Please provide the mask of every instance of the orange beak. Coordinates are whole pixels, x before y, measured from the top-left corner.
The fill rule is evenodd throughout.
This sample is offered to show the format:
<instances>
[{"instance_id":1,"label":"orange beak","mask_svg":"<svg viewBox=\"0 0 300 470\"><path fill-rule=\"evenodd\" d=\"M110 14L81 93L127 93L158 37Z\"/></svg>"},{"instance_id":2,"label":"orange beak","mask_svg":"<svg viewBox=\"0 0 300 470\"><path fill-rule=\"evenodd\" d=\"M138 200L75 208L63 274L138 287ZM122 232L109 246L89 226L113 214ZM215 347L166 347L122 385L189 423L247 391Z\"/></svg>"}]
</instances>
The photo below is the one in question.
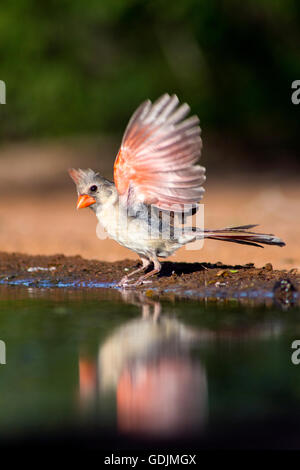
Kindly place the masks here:
<instances>
[{"instance_id":1,"label":"orange beak","mask_svg":"<svg viewBox=\"0 0 300 470\"><path fill-rule=\"evenodd\" d=\"M78 196L77 207L77 209L79 209L88 207L93 204L96 203L96 199L86 194L82 194Z\"/></svg>"}]
</instances>

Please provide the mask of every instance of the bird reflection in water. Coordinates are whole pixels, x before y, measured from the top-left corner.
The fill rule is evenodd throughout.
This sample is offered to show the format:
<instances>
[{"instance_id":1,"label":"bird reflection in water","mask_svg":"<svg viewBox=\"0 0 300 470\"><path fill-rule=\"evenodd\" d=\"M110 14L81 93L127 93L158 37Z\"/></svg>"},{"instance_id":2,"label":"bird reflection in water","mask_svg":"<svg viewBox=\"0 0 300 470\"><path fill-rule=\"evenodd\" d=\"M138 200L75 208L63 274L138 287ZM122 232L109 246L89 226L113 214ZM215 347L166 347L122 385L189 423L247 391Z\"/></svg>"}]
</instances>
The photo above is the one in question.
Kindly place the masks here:
<instances>
[{"instance_id":1,"label":"bird reflection in water","mask_svg":"<svg viewBox=\"0 0 300 470\"><path fill-rule=\"evenodd\" d=\"M200 340L200 333L188 327L166 312L162 312L161 303L148 298L142 294L126 291L122 295L124 302L140 306L143 315L124 324L114 331L99 348L97 364L82 358L80 360L80 396L82 405L91 404L100 394L100 400L105 399L106 393L115 392L118 430L124 433L168 438L196 432L202 428L206 420L207 412L207 382L204 368L199 359L193 359L190 352L194 342Z\"/></svg>"}]
</instances>

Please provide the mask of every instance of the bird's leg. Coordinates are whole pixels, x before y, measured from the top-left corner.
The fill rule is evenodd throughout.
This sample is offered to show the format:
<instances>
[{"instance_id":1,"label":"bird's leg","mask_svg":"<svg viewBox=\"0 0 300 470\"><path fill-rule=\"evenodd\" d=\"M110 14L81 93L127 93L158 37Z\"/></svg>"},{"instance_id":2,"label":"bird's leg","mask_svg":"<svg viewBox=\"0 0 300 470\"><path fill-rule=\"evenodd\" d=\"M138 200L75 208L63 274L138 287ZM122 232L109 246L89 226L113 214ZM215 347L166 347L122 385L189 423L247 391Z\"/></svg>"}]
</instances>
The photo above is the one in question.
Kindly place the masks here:
<instances>
[{"instance_id":1,"label":"bird's leg","mask_svg":"<svg viewBox=\"0 0 300 470\"><path fill-rule=\"evenodd\" d=\"M138 268L130 273L126 275L121 279L117 285L119 287L121 287L127 284L129 278L138 273L147 269L151 263L152 262L148 259L143 257L140 257L142 262L142 266Z\"/></svg>"},{"instance_id":2,"label":"bird's leg","mask_svg":"<svg viewBox=\"0 0 300 470\"><path fill-rule=\"evenodd\" d=\"M155 258L151 258L151 260L153 263L153 269L148 273L141 276L137 281L132 284L130 284L130 288L132 286L138 286L143 284L146 279L160 272L161 268L161 264L156 257Z\"/></svg>"}]
</instances>

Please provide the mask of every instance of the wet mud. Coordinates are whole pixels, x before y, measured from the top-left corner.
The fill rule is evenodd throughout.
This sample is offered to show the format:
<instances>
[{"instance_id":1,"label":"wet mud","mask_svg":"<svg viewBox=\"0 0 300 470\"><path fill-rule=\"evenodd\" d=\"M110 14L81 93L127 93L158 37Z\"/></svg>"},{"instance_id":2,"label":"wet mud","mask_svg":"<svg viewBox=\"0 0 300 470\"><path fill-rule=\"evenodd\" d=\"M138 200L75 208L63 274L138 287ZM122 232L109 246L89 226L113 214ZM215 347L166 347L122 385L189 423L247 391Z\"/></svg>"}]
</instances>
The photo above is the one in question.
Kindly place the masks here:
<instances>
[{"instance_id":1,"label":"wet mud","mask_svg":"<svg viewBox=\"0 0 300 470\"><path fill-rule=\"evenodd\" d=\"M153 277L151 282L131 289L144 292L148 297L189 298L224 301L229 300L235 300L253 302L274 302L284 307L288 307L299 303L300 274L297 269L285 270L274 270L270 262L260 269L250 263L245 265L225 265L221 263L212 264L208 263L189 263L164 261L162 265L161 273ZM113 262L102 262L98 260L87 260L79 256L68 257L63 255L43 256L37 256L13 253L0 253L0 285L22 286L45 289L55 287L80 289L92 289L103 288L118 289L117 283L121 278L139 265L136 261L128 260Z\"/></svg>"}]
</instances>

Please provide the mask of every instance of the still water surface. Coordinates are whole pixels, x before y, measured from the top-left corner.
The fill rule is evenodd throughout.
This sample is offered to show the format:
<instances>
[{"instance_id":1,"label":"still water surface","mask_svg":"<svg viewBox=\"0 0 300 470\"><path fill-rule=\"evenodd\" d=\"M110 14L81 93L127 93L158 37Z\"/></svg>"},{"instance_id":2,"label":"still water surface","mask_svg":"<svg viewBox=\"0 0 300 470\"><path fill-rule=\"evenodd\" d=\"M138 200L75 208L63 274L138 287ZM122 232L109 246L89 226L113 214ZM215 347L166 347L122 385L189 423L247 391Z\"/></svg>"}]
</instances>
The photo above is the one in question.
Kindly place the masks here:
<instances>
[{"instance_id":1,"label":"still water surface","mask_svg":"<svg viewBox=\"0 0 300 470\"><path fill-rule=\"evenodd\" d=\"M268 433L270 424L275 419L277 427L282 417L282 439L290 434L284 428L293 417L300 415L300 365L294 365L291 360L293 340L300 339L300 311L296 308L287 311L263 306L254 308L242 306L235 302L223 304L188 301L161 302L133 292L122 293L112 289L77 290L0 287L0 338L6 344L6 365L0 365L0 436L13 438L37 430L42 433L55 432L65 428L82 429L91 425L98 426L103 432L134 439L148 438L159 441L190 437L193 441L209 439L217 432L219 442L228 439L249 424L260 429L266 424Z\"/></svg>"}]
</instances>

